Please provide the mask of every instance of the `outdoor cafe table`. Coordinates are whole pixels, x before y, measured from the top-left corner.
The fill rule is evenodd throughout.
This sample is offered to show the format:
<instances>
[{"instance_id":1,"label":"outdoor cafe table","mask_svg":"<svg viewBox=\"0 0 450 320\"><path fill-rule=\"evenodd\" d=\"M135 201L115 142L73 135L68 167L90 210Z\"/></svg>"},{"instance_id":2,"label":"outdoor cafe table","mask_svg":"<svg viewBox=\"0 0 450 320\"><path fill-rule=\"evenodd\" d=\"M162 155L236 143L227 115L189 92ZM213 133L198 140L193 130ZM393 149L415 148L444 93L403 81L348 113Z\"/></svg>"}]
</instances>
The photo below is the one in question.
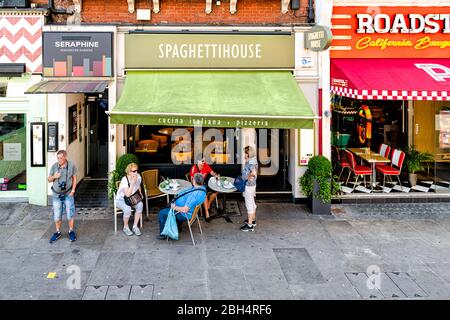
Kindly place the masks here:
<instances>
[{"instance_id":1,"label":"outdoor cafe table","mask_svg":"<svg viewBox=\"0 0 450 320\"><path fill-rule=\"evenodd\" d=\"M222 208L219 208L218 213L219 214L211 215L210 217L211 219L223 217L227 222L232 223L232 220L231 220L226 212L226 195L227 193L231 193L237 191L237 190L234 186L234 178L228 177L220 177L219 179L220 183L218 186L218 179L215 177L211 177L208 182L208 184L209 188L213 190L222 194L223 196ZM223 183L225 179L230 182L230 187L226 188Z\"/></svg>"},{"instance_id":2,"label":"outdoor cafe table","mask_svg":"<svg viewBox=\"0 0 450 320\"><path fill-rule=\"evenodd\" d=\"M349 151L353 153L359 157L363 160L371 164L372 170L372 176L371 180L372 180L371 188L372 192L376 186L376 171L375 166L376 168L376 163L387 163L391 160L377 153L370 150L366 153L366 148L348 148Z\"/></svg>"},{"instance_id":3,"label":"outdoor cafe table","mask_svg":"<svg viewBox=\"0 0 450 320\"><path fill-rule=\"evenodd\" d=\"M179 193L192 187L192 185L189 181L182 179L169 179L170 183L175 183L179 185L177 189L174 189L173 186L170 186L169 189L163 188L161 185L165 183L164 181L159 184L159 190L164 193L171 195L178 195Z\"/></svg>"}]
</instances>

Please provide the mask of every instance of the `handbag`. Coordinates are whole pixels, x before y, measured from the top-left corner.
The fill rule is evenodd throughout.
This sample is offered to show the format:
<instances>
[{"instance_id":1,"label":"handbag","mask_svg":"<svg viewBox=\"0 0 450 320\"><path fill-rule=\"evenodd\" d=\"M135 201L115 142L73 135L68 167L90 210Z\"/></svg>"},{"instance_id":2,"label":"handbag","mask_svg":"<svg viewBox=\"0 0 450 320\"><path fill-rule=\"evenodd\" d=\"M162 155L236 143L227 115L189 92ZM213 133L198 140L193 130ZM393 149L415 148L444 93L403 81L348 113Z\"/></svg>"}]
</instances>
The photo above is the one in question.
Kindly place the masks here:
<instances>
[{"instance_id":1,"label":"handbag","mask_svg":"<svg viewBox=\"0 0 450 320\"><path fill-rule=\"evenodd\" d=\"M240 192L244 192L247 181L242 178L242 175L239 175L239 176L235 178L234 183L234 187Z\"/></svg>"},{"instance_id":2,"label":"handbag","mask_svg":"<svg viewBox=\"0 0 450 320\"><path fill-rule=\"evenodd\" d=\"M174 240L178 240L179 235L178 231L178 227L176 219L174 210L170 209L165 223L164 228L161 234L166 236Z\"/></svg>"},{"instance_id":3,"label":"handbag","mask_svg":"<svg viewBox=\"0 0 450 320\"><path fill-rule=\"evenodd\" d=\"M139 188L137 191L128 197L126 196L124 196L124 202L130 207L135 205L143 200L143 196L140 191ZM128 178L126 177L128 184L129 188L130 186L130 184Z\"/></svg>"}]
</instances>

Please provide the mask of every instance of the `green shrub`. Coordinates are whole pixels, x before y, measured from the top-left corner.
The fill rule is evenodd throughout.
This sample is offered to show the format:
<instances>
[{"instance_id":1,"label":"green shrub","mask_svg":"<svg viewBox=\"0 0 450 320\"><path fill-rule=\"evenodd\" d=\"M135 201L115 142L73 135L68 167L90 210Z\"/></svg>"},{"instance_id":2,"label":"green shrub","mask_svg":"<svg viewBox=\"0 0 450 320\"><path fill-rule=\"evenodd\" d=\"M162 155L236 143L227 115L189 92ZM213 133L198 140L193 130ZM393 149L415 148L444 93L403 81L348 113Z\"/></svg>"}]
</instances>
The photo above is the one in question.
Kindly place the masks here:
<instances>
[{"instance_id":1,"label":"green shrub","mask_svg":"<svg viewBox=\"0 0 450 320\"><path fill-rule=\"evenodd\" d=\"M128 164L133 163L139 164L139 161L137 157L133 154L124 154L117 160L116 165L116 169L111 172L110 173L108 191L109 189L109 198L113 200L113 196L117 191L117 189L116 182L121 180L124 175L125 177L125 170L128 165Z\"/></svg>"},{"instance_id":2,"label":"green shrub","mask_svg":"<svg viewBox=\"0 0 450 320\"><path fill-rule=\"evenodd\" d=\"M314 197L321 199L325 203L331 203L331 197L339 191L340 187L333 176L332 175L332 165L330 161L326 157L322 156L315 156L310 159L308 163L308 167L304 175L299 179L301 188L303 192L306 196L311 196L313 192L313 182L315 178L318 182L319 186L319 190L317 194L314 194Z\"/></svg>"}]
</instances>

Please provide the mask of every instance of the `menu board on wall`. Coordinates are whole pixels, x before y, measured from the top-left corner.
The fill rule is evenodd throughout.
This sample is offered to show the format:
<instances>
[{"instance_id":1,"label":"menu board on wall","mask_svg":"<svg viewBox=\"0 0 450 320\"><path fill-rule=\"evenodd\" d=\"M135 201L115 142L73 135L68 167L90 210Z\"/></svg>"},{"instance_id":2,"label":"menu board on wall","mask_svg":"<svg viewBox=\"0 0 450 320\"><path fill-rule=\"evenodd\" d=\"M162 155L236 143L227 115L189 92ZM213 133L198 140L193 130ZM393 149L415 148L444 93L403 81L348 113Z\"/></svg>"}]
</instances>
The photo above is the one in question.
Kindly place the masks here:
<instances>
[{"instance_id":1,"label":"menu board on wall","mask_svg":"<svg viewBox=\"0 0 450 320\"><path fill-rule=\"evenodd\" d=\"M309 159L314 156L314 129L299 129L299 161L298 165L303 166L304 166L308 165Z\"/></svg>"},{"instance_id":2,"label":"menu board on wall","mask_svg":"<svg viewBox=\"0 0 450 320\"><path fill-rule=\"evenodd\" d=\"M43 122L36 122L31 124L31 167L38 167L45 166L45 131Z\"/></svg>"},{"instance_id":3,"label":"menu board on wall","mask_svg":"<svg viewBox=\"0 0 450 320\"><path fill-rule=\"evenodd\" d=\"M58 123L56 122L49 122L47 126L48 136L47 147L47 151L50 152L56 152L58 149Z\"/></svg>"},{"instance_id":4,"label":"menu board on wall","mask_svg":"<svg viewBox=\"0 0 450 320\"><path fill-rule=\"evenodd\" d=\"M76 140L77 139L78 129L78 117L77 104L74 105L70 107L69 108L69 113L68 111L69 117L68 121L69 135L69 144Z\"/></svg>"}]
</instances>

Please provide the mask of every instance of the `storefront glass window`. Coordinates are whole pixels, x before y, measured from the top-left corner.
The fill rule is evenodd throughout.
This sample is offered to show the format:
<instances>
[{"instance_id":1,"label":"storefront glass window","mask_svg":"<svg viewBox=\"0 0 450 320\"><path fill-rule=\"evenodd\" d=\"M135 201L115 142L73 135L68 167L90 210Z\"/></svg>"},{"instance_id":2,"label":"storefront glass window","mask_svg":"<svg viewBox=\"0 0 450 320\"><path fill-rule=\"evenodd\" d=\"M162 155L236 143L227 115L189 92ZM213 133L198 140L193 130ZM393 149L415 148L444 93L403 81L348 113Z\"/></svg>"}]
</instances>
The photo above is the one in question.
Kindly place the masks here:
<instances>
[{"instance_id":1,"label":"storefront glass window","mask_svg":"<svg viewBox=\"0 0 450 320\"><path fill-rule=\"evenodd\" d=\"M435 122L435 148L436 152L435 157L436 160L435 165L436 192L450 192L450 102L435 102L436 119Z\"/></svg>"},{"instance_id":2,"label":"storefront glass window","mask_svg":"<svg viewBox=\"0 0 450 320\"><path fill-rule=\"evenodd\" d=\"M195 162L195 156L198 154L204 157L207 163L211 165L214 170L224 176L237 176L240 172L243 159L239 159L241 147L241 143L249 143L255 139L257 156L259 167L258 181L261 189L268 191L292 191L287 177L289 153L288 148L288 131L281 129L256 129L253 135L248 133L247 139L240 141L241 129L231 128L203 128L198 131L191 127L173 127L134 125L127 125L127 152L138 156L140 169L145 170L151 168L158 169L160 176L176 178L185 178L191 167Z\"/></svg>"},{"instance_id":3,"label":"storefront glass window","mask_svg":"<svg viewBox=\"0 0 450 320\"><path fill-rule=\"evenodd\" d=\"M7 93L7 83L0 83L0 97L6 97Z\"/></svg>"},{"instance_id":4,"label":"storefront glass window","mask_svg":"<svg viewBox=\"0 0 450 320\"><path fill-rule=\"evenodd\" d=\"M201 140L194 144L194 128L190 127L162 127L158 126L128 125L128 152L136 154L142 164L190 164L194 163L195 148L200 148L201 153L208 153L209 159L221 164L232 163L236 163L235 154L227 152L227 145L231 139L235 140L234 131L227 135L226 129L220 128L203 128L202 133Z\"/></svg>"},{"instance_id":5,"label":"storefront glass window","mask_svg":"<svg viewBox=\"0 0 450 320\"><path fill-rule=\"evenodd\" d=\"M332 145L342 149L354 147L369 147L374 151L378 151L381 144L386 144L399 149L403 149L407 144L406 137L407 137L405 121L405 106L403 101L356 100L334 95L332 99Z\"/></svg>"},{"instance_id":6,"label":"storefront glass window","mask_svg":"<svg viewBox=\"0 0 450 320\"><path fill-rule=\"evenodd\" d=\"M15 190L26 190L26 139L25 114L0 114L0 191Z\"/></svg>"}]
</instances>

